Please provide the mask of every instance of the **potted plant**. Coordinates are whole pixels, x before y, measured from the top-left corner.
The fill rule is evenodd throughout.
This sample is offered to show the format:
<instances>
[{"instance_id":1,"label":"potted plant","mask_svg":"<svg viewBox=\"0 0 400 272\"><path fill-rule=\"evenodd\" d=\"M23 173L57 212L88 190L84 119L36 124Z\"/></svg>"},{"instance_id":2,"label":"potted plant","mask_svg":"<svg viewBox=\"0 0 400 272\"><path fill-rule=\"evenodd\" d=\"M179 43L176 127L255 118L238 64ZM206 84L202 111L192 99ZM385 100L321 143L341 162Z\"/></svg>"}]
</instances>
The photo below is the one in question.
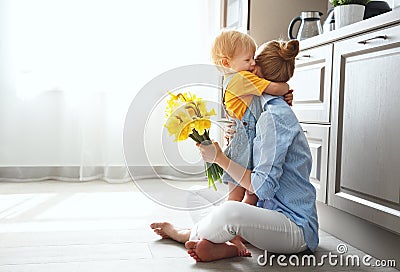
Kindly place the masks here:
<instances>
[{"instance_id":1,"label":"potted plant","mask_svg":"<svg viewBox=\"0 0 400 272\"><path fill-rule=\"evenodd\" d=\"M365 9L365 5L371 0L329 0L334 7L335 21L335 29L337 29L350 24L363 20Z\"/></svg>"}]
</instances>

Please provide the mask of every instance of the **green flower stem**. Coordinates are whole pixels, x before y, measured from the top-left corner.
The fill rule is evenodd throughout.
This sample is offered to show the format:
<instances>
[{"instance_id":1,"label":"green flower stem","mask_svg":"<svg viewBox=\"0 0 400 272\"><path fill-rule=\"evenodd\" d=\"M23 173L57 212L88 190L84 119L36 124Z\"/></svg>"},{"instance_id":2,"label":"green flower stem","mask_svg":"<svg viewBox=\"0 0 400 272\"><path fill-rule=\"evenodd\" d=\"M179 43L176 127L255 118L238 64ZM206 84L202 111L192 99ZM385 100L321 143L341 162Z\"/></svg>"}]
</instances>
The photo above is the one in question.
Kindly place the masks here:
<instances>
[{"instance_id":1,"label":"green flower stem","mask_svg":"<svg viewBox=\"0 0 400 272\"><path fill-rule=\"evenodd\" d=\"M223 172L222 168L218 165L214 163L209 163L207 162L203 165L205 165L205 173L207 177L208 181L208 187L213 187L216 192L217 188L214 181L219 180L221 184L222 182L221 177ZM193 129L191 134L188 136L193 140L198 143L203 143L208 141L209 145L211 143L208 130L204 130L204 131L203 135L200 135L197 130Z\"/></svg>"},{"instance_id":2,"label":"green flower stem","mask_svg":"<svg viewBox=\"0 0 400 272\"><path fill-rule=\"evenodd\" d=\"M213 166L214 166L214 164L208 163L208 172L211 177L211 181L209 178L209 188L211 184L216 192L217 190L217 189L214 181L216 177L216 175L215 170Z\"/></svg>"},{"instance_id":3,"label":"green flower stem","mask_svg":"<svg viewBox=\"0 0 400 272\"><path fill-rule=\"evenodd\" d=\"M208 180L208 187L210 187L212 183L213 179L211 171L209 169L209 163L206 163L206 172Z\"/></svg>"},{"instance_id":4,"label":"green flower stem","mask_svg":"<svg viewBox=\"0 0 400 272\"><path fill-rule=\"evenodd\" d=\"M195 142L200 143L193 135L194 134L190 134L189 137L195 141Z\"/></svg>"},{"instance_id":5,"label":"green flower stem","mask_svg":"<svg viewBox=\"0 0 400 272\"><path fill-rule=\"evenodd\" d=\"M209 134L209 130L205 130L204 135L208 138L206 139L210 139Z\"/></svg>"},{"instance_id":6,"label":"green flower stem","mask_svg":"<svg viewBox=\"0 0 400 272\"><path fill-rule=\"evenodd\" d=\"M192 138L192 139L198 143L201 143L202 142L202 138L194 128L192 131L192 132L193 133L188 136Z\"/></svg>"}]
</instances>

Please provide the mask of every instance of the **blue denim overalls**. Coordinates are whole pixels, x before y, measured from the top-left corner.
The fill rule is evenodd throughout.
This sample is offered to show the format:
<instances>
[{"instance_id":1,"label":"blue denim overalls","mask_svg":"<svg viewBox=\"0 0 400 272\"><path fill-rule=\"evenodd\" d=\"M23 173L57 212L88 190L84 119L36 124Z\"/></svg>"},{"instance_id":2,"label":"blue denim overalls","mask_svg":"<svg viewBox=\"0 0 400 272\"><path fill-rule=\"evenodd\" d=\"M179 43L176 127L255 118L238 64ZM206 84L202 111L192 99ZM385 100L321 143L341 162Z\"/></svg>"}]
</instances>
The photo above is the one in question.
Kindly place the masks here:
<instances>
[{"instance_id":1,"label":"blue denim overalls","mask_svg":"<svg viewBox=\"0 0 400 272\"><path fill-rule=\"evenodd\" d=\"M226 116L231 120L234 120L236 123L236 132L234 135L234 137L224 151L225 155L232 160L244 167L251 170L254 168L253 161L253 141L255 137L256 133L256 123L262 112L262 108L260 96L254 96L249 106L246 110L241 120L232 117L227 114L226 109L225 112ZM222 176L222 180L225 184L230 182L236 185L240 185L235 181L224 171ZM225 79L223 84L224 100L225 98L225 92L228 85L234 73ZM223 101L223 102L225 106L225 101Z\"/></svg>"}]
</instances>

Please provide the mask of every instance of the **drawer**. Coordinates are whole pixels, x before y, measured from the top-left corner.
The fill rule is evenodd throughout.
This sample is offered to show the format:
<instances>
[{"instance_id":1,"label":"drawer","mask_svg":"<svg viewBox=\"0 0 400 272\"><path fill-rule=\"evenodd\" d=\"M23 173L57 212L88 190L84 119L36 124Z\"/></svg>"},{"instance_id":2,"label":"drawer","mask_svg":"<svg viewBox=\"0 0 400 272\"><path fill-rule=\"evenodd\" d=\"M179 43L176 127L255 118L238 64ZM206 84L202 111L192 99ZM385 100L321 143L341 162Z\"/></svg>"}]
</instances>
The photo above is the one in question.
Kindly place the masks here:
<instances>
[{"instance_id":1,"label":"drawer","mask_svg":"<svg viewBox=\"0 0 400 272\"><path fill-rule=\"evenodd\" d=\"M288 82L290 86L294 91L293 110L300 122L315 123L330 123L330 109L332 62L332 52L333 44L322 46L302 51L301 51L296 59L296 66L294 74L290 81Z\"/></svg>"},{"instance_id":2,"label":"drawer","mask_svg":"<svg viewBox=\"0 0 400 272\"><path fill-rule=\"evenodd\" d=\"M345 57L353 57L353 56L369 54L373 57L371 54L374 52L385 50L392 48L398 48L400 41L400 26L398 25L393 27L388 27L381 30L372 32L359 36L341 41L335 43L335 52L338 51Z\"/></svg>"},{"instance_id":3,"label":"drawer","mask_svg":"<svg viewBox=\"0 0 400 272\"><path fill-rule=\"evenodd\" d=\"M301 124L306 137L308 141L312 156L313 161L310 176L310 180L316 189L317 197L317 201L321 202L326 203L327 197L327 185L328 155L329 139L329 135L330 125L325 125Z\"/></svg>"}]
</instances>

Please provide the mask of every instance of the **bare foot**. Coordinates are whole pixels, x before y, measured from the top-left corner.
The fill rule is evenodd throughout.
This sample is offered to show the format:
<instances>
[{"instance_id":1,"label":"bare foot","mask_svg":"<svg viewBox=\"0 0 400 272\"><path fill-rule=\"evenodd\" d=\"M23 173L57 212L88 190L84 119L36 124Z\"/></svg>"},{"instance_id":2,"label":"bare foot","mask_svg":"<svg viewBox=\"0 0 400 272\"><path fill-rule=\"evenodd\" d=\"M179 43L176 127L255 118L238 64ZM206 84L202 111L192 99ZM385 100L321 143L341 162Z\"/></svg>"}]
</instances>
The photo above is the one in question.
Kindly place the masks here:
<instances>
[{"instance_id":1,"label":"bare foot","mask_svg":"<svg viewBox=\"0 0 400 272\"><path fill-rule=\"evenodd\" d=\"M159 235L164 239L171 239L181 243L186 243L189 239L191 230L189 229L184 229L178 228L167 222L156 222L158 223L154 223L150 224L150 226L154 231L155 233Z\"/></svg>"},{"instance_id":2,"label":"bare foot","mask_svg":"<svg viewBox=\"0 0 400 272\"><path fill-rule=\"evenodd\" d=\"M224 243L216 244L204 239L200 240L192 240L185 243L185 246L188 250L188 254L197 262L207 262L227 258L238 256L238 250L237 246L232 243ZM244 257L250 257L252 253L248 252Z\"/></svg>"},{"instance_id":3,"label":"bare foot","mask_svg":"<svg viewBox=\"0 0 400 272\"><path fill-rule=\"evenodd\" d=\"M238 252L238 256L248 256L248 254L252 255L251 254L246 247L242 242L242 240L240 236L235 236L230 242L237 246Z\"/></svg>"}]
</instances>

